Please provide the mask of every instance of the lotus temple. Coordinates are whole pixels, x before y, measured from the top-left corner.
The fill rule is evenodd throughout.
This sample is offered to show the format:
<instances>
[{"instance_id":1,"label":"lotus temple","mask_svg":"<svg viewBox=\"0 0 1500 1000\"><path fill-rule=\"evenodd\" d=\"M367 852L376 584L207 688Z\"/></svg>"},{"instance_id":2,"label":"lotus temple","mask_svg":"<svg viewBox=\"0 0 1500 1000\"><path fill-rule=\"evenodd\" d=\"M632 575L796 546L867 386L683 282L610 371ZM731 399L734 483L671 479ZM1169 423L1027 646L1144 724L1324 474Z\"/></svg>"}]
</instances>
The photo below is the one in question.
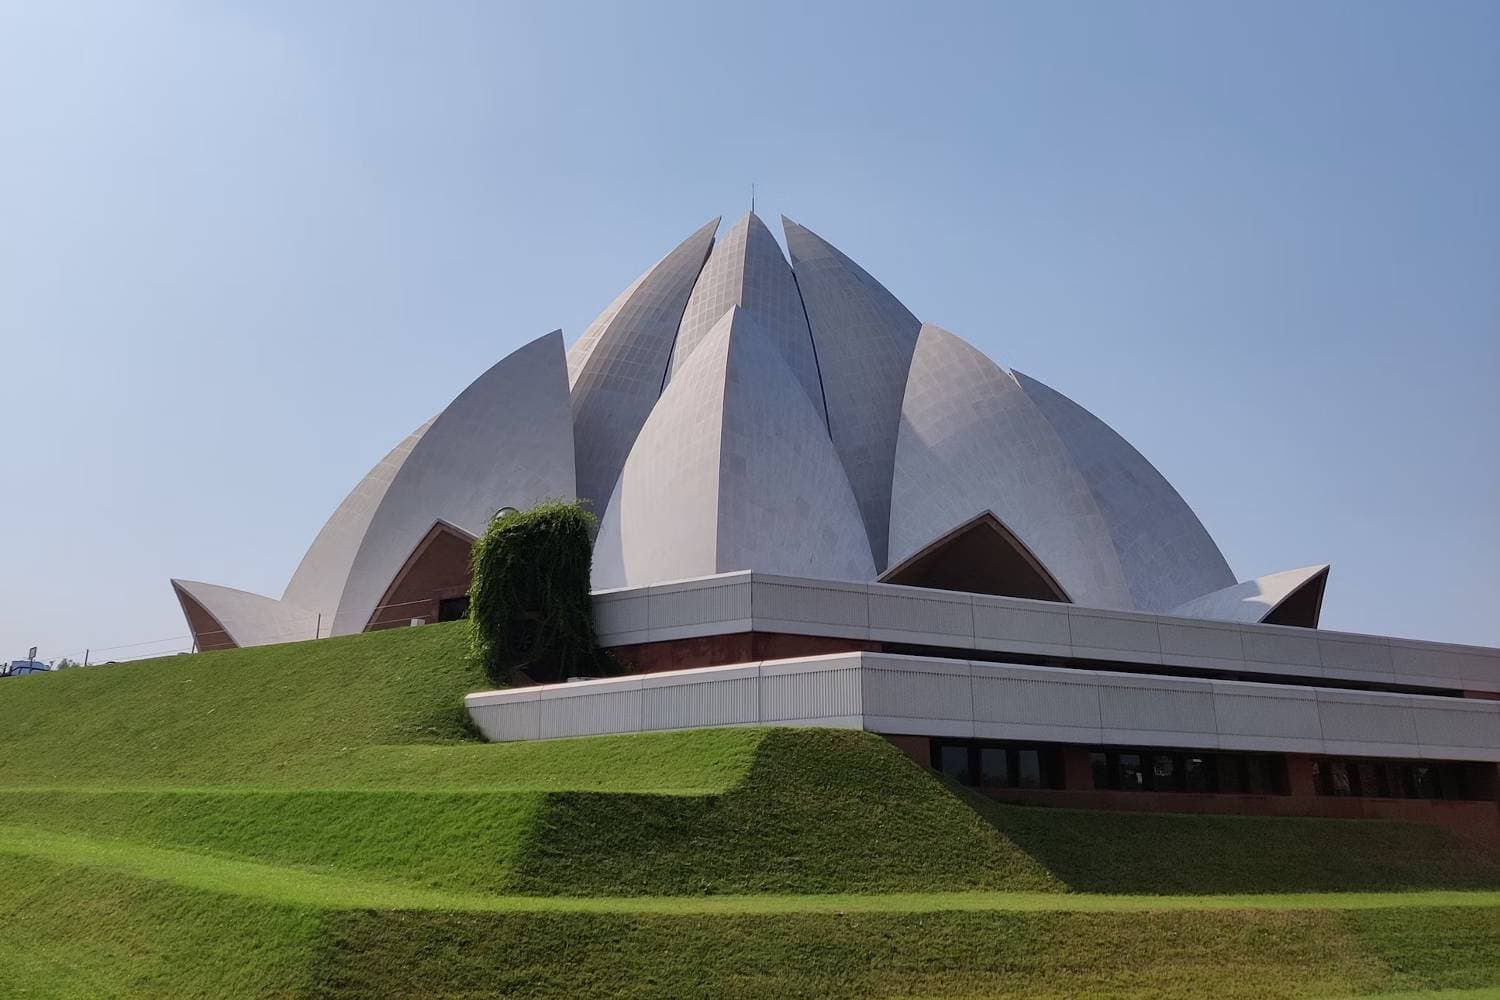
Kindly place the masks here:
<instances>
[{"instance_id":1,"label":"lotus temple","mask_svg":"<svg viewBox=\"0 0 1500 1000\"><path fill-rule=\"evenodd\" d=\"M1096 416L1049 384L996 363L956 334L921 320L853 260L808 228L783 218L786 252L753 212L722 233L717 219L698 229L619 294L569 349L556 330L507 355L397 445L351 491L322 527L278 598L185 579L171 582L200 650L208 651L452 620L467 613L469 547L497 512L559 497L585 499L600 518L592 572L599 641L631 670L623 676L470 694L467 711L490 740L520 740L726 725L844 726L878 732L922 764L1004 800L1105 808L1384 817L1435 823L1488 840L1500 839L1500 650L1318 629L1329 566L1317 563L1240 581L1203 524L1152 464Z\"/></svg>"}]
</instances>

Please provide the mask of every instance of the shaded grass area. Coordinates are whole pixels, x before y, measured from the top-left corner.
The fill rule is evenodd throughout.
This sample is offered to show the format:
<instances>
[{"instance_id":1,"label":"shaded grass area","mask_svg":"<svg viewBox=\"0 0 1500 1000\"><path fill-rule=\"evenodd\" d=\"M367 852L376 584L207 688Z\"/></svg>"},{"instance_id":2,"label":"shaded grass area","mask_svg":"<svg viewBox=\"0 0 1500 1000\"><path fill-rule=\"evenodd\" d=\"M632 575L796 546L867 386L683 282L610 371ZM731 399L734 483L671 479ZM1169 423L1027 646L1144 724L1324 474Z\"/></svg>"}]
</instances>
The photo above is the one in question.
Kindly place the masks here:
<instances>
[{"instance_id":1,"label":"shaded grass area","mask_svg":"<svg viewBox=\"0 0 1500 1000\"><path fill-rule=\"evenodd\" d=\"M511 888L518 892L598 895L790 892L894 892L987 889L1061 891L1063 884L966 805L885 741L865 733L842 730L772 730L765 733L753 768L741 784L722 795L695 797L561 793L548 796L536 834L516 861Z\"/></svg>"},{"instance_id":2,"label":"shaded grass area","mask_svg":"<svg viewBox=\"0 0 1500 1000\"><path fill-rule=\"evenodd\" d=\"M329 910L358 909L494 912L733 915L874 912L907 914L998 910L1018 912L1145 912L1238 910L1327 910L1500 907L1500 892L1320 893L1163 896L1001 891L704 895L678 896L520 895L410 884L372 876L367 872L321 871L139 844L131 841L43 831L21 826L0 826L0 854L149 880L186 888Z\"/></svg>"},{"instance_id":3,"label":"shaded grass area","mask_svg":"<svg viewBox=\"0 0 1500 1000\"><path fill-rule=\"evenodd\" d=\"M1500 888L1500 858L1436 826L1383 821L1108 812L1006 805L963 791L970 804L1017 848L1074 891L1108 893L1197 893L1365 892Z\"/></svg>"},{"instance_id":4,"label":"shaded grass area","mask_svg":"<svg viewBox=\"0 0 1500 1000\"><path fill-rule=\"evenodd\" d=\"M514 997L717 996L758 997L1014 997L1223 998L1322 997L1416 989L1465 988L1500 981L1500 919L1494 910L1404 911L1386 921L1333 912L1093 914L988 913L799 915L790 917L516 916L345 912L329 919L327 943L314 975L320 995L337 997L502 995ZM1422 958L1421 930L1459 934L1467 946L1441 967ZM1397 922L1418 930L1406 937L1389 933Z\"/></svg>"}]
</instances>

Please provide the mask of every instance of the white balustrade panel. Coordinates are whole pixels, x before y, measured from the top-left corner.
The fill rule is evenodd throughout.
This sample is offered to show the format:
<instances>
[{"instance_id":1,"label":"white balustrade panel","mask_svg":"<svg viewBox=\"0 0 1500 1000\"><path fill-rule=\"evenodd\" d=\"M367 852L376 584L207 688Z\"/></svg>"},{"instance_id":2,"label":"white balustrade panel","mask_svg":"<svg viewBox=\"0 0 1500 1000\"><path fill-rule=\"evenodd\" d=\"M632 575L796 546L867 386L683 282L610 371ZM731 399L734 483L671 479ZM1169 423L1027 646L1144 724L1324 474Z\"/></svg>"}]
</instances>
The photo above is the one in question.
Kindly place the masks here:
<instances>
[{"instance_id":1,"label":"white balustrade panel","mask_svg":"<svg viewBox=\"0 0 1500 1000\"><path fill-rule=\"evenodd\" d=\"M835 726L898 734L1006 739L1093 745L1130 745L1459 760L1500 760L1500 702L1479 700L885 654L856 652L478 693L466 697L467 710L488 740L503 741L733 725Z\"/></svg>"},{"instance_id":2,"label":"white balustrade panel","mask_svg":"<svg viewBox=\"0 0 1500 1000\"><path fill-rule=\"evenodd\" d=\"M747 572L739 572L638 588L597 592L594 599L598 636L605 647L755 631L909 644L951 651L974 650L1065 658L1086 666L1111 663L1266 676L1267 680L1290 677L1500 693L1500 649L1351 634L1272 625L1232 623L1082 607L1075 605L881 584L809 579Z\"/></svg>"}]
</instances>

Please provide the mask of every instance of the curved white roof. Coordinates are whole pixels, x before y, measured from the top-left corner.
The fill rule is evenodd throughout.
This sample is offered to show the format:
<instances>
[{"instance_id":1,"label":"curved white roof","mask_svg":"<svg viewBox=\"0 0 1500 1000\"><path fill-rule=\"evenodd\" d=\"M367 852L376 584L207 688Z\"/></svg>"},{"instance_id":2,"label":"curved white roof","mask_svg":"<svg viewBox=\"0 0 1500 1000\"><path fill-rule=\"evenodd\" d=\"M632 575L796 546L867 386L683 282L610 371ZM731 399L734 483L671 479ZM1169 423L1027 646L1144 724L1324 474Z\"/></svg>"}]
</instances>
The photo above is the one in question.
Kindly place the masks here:
<instances>
[{"instance_id":1,"label":"curved white roof","mask_svg":"<svg viewBox=\"0 0 1500 1000\"><path fill-rule=\"evenodd\" d=\"M477 379L436 417L396 472L371 520L347 575L333 622L333 635L364 630L383 593L437 519L476 536L482 534L496 510L505 505L524 509L546 499L571 499L575 492L572 425L562 333L555 331L514 351Z\"/></svg>"},{"instance_id":2,"label":"curved white roof","mask_svg":"<svg viewBox=\"0 0 1500 1000\"><path fill-rule=\"evenodd\" d=\"M228 640L241 647L315 639L320 627L316 613L270 598L245 591L202 582L173 579L171 583L186 613L186 600L194 602L216 621ZM195 637L201 645L213 646L220 638L211 634L200 635L195 628ZM331 622L327 616L320 621L322 634L327 635Z\"/></svg>"},{"instance_id":3,"label":"curved white roof","mask_svg":"<svg viewBox=\"0 0 1500 1000\"><path fill-rule=\"evenodd\" d=\"M750 212L739 221L715 245L693 289L680 324L667 377L668 383L724 314L737 305L760 323L807 394L822 420L826 423L822 386L807 320L793 273L772 234L759 217Z\"/></svg>"},{"instance_id":4,"label":"curved white roof","mask_svg":"<svg viewBox=\"0 0 1500 1000\"><path fill-rule=\"evenodd\" d=\"M930 323L922 326L906 384L894 464L890 525L889 563L894 566L926 546L935 537L989 510L1043 563L1074 602L1094 607L1130 609L1131 594L1107 523L1063 441L1010 374L957 336Z\"/></svg>"},{"instance_id":5,"label":"curved white roof","mask_svg":"<svg viewBox=\"0 0 1500 1000\"><path fill-rule=\"evenodd\" d=\"M918 320L890 293L859 266L813 232L783 217L788 249L813 336L822 377L829 431L860 508L877 570L886 568L893 463L907 373L920 327Z\"/></svg>"},{"instance_id":6,"label":"curved white roof","mask_svg":"<svg viewBox=\"0 0 1500 1000\"><path fill-rule=\"evenodd\" d=\"M719 219L715 218L700 228L632 284L593 323L569 353L568 364L574 425L577 429L575 444L578 496L593 502L596 513L607 499L634 440L661 393L672 348L685 305L712 246Z\"/></svg>"},{"instance_id":7,"label":"curved white roof","mask_svg":"<svg viewBox=\"0 0 1500 1000\"><path fill-rule=\"evenodd\" d=\"M699 228L614 300L565 356L560 332L528 344L485 373L438 416L402 441L347 496L318 534L279 601L196 583L177 590L201 623L222 610L250 639L317 618L334 633L360 631L428 531L440 521L477 536L499 506L525 507L551 497L581 496L602 516L593 565L596 586L641 585L740 569L865 582L919 554L911 579L953 585L974 567L995 570L985 547L997 534L1055 594L1086 606L1240 619L1291 586L1281 617L1307 619L1313 581L1278 575L1238 585L1214 541L1172 486L1129 444L1092 414L1042 383L999 366L956 335L918 319L866 271L812 231L784 218L787 255L753 212L741 218L715 246L718 218ZM959 530L987 513L994 516L991 536ZM993 572L995 587L1022 587L1013 579Z\"/></svg>"},{"instance_id":8,"label":"curved white roof","mask_svg":"<svg viewBox=\"0 0 1500 1000\"><path fill-rule=\"evenodd\" d=\"M1101 420L1055 390L1019 372L1014 372L1017 382L1053 426L1091 490L1110 530L1136 611L1166 611L1190 599L1235 584L1235 579L1216 544L1180 495L1143 456Z\"/></svg>"},{"instance_id":9,"label":"curved white roof","mask_svg":"<svg viewBox=\"0 0 1500 1000\"><path fill-rule=\"evenodd\" d=\"M1206 594L1173 608L1169 613L1174 616L1251 623L1262 622L1293 594L1329 571L1329 564L1320 564L1266 575Z\"/></svg>"},{"instance_id":10,"label":"curved white roof","mask_svg":"<svg viewBox=\"0 0 1500 1000\"><path fill-rule=\"evenodd\" d=\"M299 564L280 599L291 605L322 614L324 622L331 625L348 575L371 520L396 474L436 418L434 416L391 450L349 493L321 529Z\"/></svg>"},{"instance_id":11,"label":"curved white roof","mask_svg":"<svg viewBox=\"0 0 1500 1000\"><path fill-rule=\"evenodd\" d=\"M604 517L596 545L593 583L597 590L745 569L839 579L872 579L875 572L856 503L817 411L760 322L736 305L720 319L673 380L637 440Z\"/></svg>"}]
</instances>

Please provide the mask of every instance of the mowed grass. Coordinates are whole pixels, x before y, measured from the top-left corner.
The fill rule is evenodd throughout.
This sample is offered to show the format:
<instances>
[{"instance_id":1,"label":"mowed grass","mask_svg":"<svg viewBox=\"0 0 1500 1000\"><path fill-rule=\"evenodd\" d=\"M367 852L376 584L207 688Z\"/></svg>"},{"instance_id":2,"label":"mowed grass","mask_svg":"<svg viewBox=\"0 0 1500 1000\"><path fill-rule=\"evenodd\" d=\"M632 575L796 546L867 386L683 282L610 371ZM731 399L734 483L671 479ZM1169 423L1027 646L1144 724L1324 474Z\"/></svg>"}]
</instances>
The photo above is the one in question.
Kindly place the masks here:
<instances>
[{"instance_id":1,"label":"mowed grass","mask_svg":"<svg viewBox=\"0 0 1500 1000\"><path fill-rule=\"evenodd\" d=\"M0 853L0 919L29 933L0 936L0 995L8 997L324 997L333 998L618 997L1044 997L1195 998L1338 997L1406 991L1475 990L1496 982L1500 971L1500 911L1494 907L1130 912L817 912L704 914L661 912L471 912L378 908L333 909L269 901Z\"/></svg>"},{"instance_id":2,"label":"mowed grass","mask_svg":"<svg viewBox=\"0 0 1500 1000\"><path fill-rule=\"evenodd\" d=\"M0 787L85 788L383 788L532 791L558 789L629 790L690 794L728 789L744 778L759 740L758 733L735 730L491 746L478 742L464 715L462 695L491 685L469 661L462 622L308 642L169 658L98 668L6 679L0 704Z\"/></svg>"},{"instance_id":3,"label":"mowed grass","mask_svg":"<svg viewBox=\"0 0 1500 1000\"><path fill-rule=\"evenodd\" d=\"M1500 983L1500 870L1495 857L1429 827L1367 822L1121 814L1002 806L945 783L873 735L835 730L726 729L492 746L478 742L462 717L462 694L488 686L466 659L462 626L446 625L0 681L0 921L19 932L0 937L0 997L952 996L1301 997L1482 989Z\"/></svg>"}]
</instances>

